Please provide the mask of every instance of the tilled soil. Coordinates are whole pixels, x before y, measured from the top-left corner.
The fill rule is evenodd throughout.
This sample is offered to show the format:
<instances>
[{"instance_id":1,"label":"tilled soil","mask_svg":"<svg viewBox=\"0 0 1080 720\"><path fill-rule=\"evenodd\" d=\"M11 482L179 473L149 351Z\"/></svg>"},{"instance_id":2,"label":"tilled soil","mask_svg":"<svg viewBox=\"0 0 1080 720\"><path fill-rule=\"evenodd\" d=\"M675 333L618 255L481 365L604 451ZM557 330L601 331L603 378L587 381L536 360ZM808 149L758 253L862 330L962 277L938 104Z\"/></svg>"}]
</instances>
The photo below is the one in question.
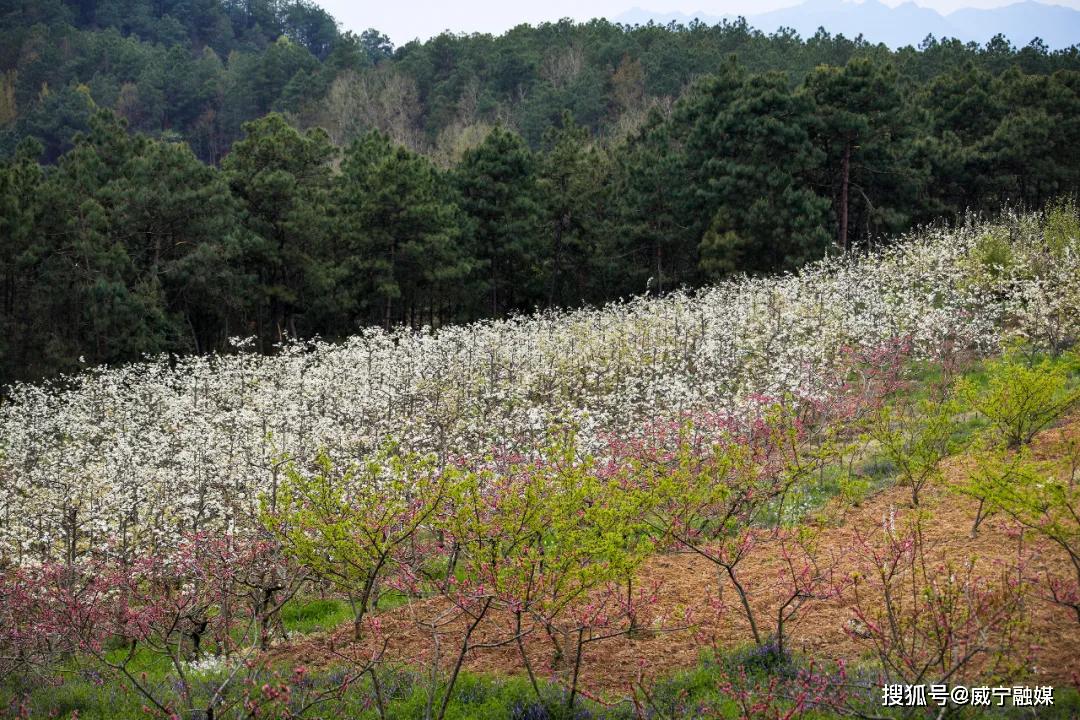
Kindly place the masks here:
<instances>
[{"instance_id":1,"label":"tilled soil","mask_svg":"<svg viewBox=\"0 0 1080 720\"><path fill-rule=\"evenodd\" d=\"M643 609L643 629L630 636L620 636L587 645L580 671L580 684L588 693L610 697L624 696L632 685L696 666L705 647L734 648L754 640L730 583L720 582L716 565L696 554L670 553L652 556L640 569L638 587L656 587L655 600ZM999 578L1003 568L1018 557L1018 534L1001 517L987 519L974 539L970 534L978 503L950 488L966 476L968 459L957 456L945 465L946 484L925 489L921 497L921 510L930 513L923 534L934 555L961 564L974 560L977 574ZM1035 646L1015 659L1027 666L1028 684L1077 685L1080 678L1080 624L1070 610L1052 604L1033 594L1024 600L1025 633ZM900 525L914 512L909 488L891 487L853 507L830 506L813 520L819 530L818 557L835 562L835 578L848 578L858 565L856 533L872 533L888 521ZM851 665L874 657L871 643L858 635L849 592L838 598L806 603L786 630L788 648L823 661L842 660ZM400 607L377 616L387 643L387 660L430 665L436 644L421 624L452 610L444 600L432 599ZM765 532L739 567L740 579L748 589L764 636L775 624L776 611L785 586L781 579L785 565L778 541ZM503 610L490 612L474 631L471 643L498 645L476 649L466 656L464 667L473 672L516 675L525 671L514 636L512 615ZM371 646L351 644L351 626L331 633L316 635L274 649L272 657L317 666L333 663L344 657L371 655ZM525 624L527 654L536 676L567 682L573 670L567 661L553 662L554 646L542 629ZM1022 547L1029 556L1026 573L1038 575L1048 570L1068 577L1073 570L1062 550L1027 534ZM467 623L461 618L440 628L438 661L444 669L453 666ZM1062 437L1080 437L1080 418L1041 434L1035 444L1036 455L1051 457ZM573 639L565 637L560 640L569 650Z\"/></svg>"}]
</instances>

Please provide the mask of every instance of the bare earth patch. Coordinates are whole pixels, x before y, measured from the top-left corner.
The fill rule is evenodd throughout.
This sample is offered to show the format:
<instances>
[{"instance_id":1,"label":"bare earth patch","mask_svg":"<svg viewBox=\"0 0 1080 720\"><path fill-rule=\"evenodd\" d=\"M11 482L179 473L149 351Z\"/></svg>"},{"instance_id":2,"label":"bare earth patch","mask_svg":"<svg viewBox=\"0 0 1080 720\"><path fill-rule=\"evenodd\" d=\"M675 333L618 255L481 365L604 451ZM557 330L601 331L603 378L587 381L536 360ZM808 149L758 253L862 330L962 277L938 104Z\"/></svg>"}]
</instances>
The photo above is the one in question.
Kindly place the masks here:
<instances>
[{"instance_id":1,"label":"bare earth patch","mask_svg":"<svg viewBox=\"0 0 1080 720\"><path fill-rule=\"evenodd\" d=\"M715 566L695 554L671 553L650 557L640 572L638 583L643 587L660 582L657 601L648 612L664 626L680 626L684 609L692 609L695 628L657 632L647 628L631 637L619 637L588 645L581 670L581 685L590 692L611 697L621 696L640 678L646 681L696 666L705 640L726 649L752 642L749 626L738 607L733 590L725 584L721 592L727 608L718 614L709 598L715 598L719 587ZM990 575L1017 556L1018 540L1000 517L984 521L976 538L970 536L978 502L941 487L929 487L922 496L922 509L931 513L924 534L929 544L959 563L975 557L980 574ZM1027 682L1047 685L1080 684L1080 625L1069 611L1032 596L1025 603L1030 636L1035 642ZM850 665L871 658L872 648L845 630L853 616L848 598L808 604L788 629L788 648L823 661L844 660ZM839 558L837 574L851 574L854 533L873 531L894 513L898 523L911 511L909 489L892 486L852 508L831 507L820 513L822 554ZM388 641L387 659L417 665L431 661L432 636L418 627L415 618L428 618L446 609L445 600L427 600L380 614L379 618ZM750 557L739 568L749 590L765 633L776 613L782 564L778 542L764 535ZM308 637L272 650L272 658L319 666L371 651L371 647L353 645L348 625L331 633ZM526 672L514 643L473 651L466 657L465 668L477 673L520 674ZM538 676L566 681L572 669L564 662L553 668L554 646L539 626L531 631L528 643L530 663ZM1023 548L1034 556L1029 571L1072 572L1064 553L1047 543L1026 534ZM479 625L472 643L494 643L513 636L511 617L493 613ZM1067 425L1043 432L1035 441L1035 454L1048 458L1062 437L1080 437L1080 419L1074 417ZM465 626L464 620L445 627L440 639L440 664L448 668L456 656ZM965 457L951 458L945 469L947 484L963 479L967 470Z\"/></svg>"}]
</instances>

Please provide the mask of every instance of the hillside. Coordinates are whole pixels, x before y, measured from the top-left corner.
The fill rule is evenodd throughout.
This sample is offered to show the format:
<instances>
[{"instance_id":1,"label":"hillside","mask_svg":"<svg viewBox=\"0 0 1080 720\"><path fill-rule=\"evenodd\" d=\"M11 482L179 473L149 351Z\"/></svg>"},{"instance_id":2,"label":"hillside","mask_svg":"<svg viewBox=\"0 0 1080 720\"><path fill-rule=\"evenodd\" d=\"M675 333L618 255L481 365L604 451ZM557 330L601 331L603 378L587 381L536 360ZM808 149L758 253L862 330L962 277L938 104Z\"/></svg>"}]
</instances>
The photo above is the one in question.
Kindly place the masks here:
<instances>
[{"instance_id":1,"label":"hillside","mask_svg":"<svg viewBox=\"0 0 1080 720\"><path fill-rule=\"evenodd\" d=\"M90 371L52 385L17 385L0 418L0 708L21 717L133 718L184 713L195 717L491 719L604 717L608 720L905 717L924 711L976 719L996 700L1000 717L1069 717L1080 702L1074 646L1080 637L1080 420L1080 359L1074 350L1080 333L1080 212L1064 203L1043 214L1015 215L912 235L870 255L820 261L794 274L732 280L696 293L416 333L369 331L343 344L293 344L273 358L250 353ZM921 711L886 702L891 687L924 686Z\"/></svg>"},{"instance_id":2,"label":"hillside","mask_svg":"<svg viewBox=\"0 0 1080 720\"><path fill-rule=\"evenodd\" d=\"M371 329L340 343L292 343L270 358L252 352L156 361L85 371L54 384L18 384L0 410L0 469L7 477L0 516L0 550L9 557L25 553L50 555L61 537L73 549L142 517L140 533L168 533L167 527L218 528L238 521L237 512L256 515L259 495L278 483L281 458L309 464L320 451L336 462L365 457L391 440L406 450L447 458L536 452L552 422L575 422L585 450L598 453L609 440L703 413L750 415L768 398L825 398L842 384L849 362L898 363L901 357L925 358L949 350L988 354L1016 335L1052 349L1066 347L1076 337L1080 292L1075 245L1080 220L1073 204L1043 216L1026 215L919 233L865 258L833 258L811 264L793 275L733 279L701 291L614 303L602 308L550 313L424 331ZM72 525L71 508L95 508Z\"/></svg>"},{"instance_id":3,"label":"hillside","mask_svg":"<svg viewBox=\"0 0 1080 720\"><path fill-rule=\"evenodd\" d=\"M974 538L971 533L979 502L955 492L968 478L974 465L972 457L956 456L947 461L944 484L931 490L917 511L910 506L910 491L901 487L884 487L859 500L854 508L834 499L808 520L818 531L815 549L823 564L832 567L838 583L865 567L861 544L890 522L901 528L920 510L928 515L924 538L935 561L961 563L970 560L983 572L993 573L1023 555L1031 574L1071 575L1069 561L1045 538L1017 538L1014 527L1000 518L988 522ZM689 611L698 621L690 628L641 633L639 637L618 637L590 648L581 680L592 692L613 701L637 683L661 681L699 666L703 646L731 653L753 640L745 616L715 604L716 566L707 559L687 550L653 556L641 566L634 583L652 593L648 613L660 628ZM873 652L869 640L850 631L858 609L850 595L844 598L823 598L819 607L793 618L788 643L800 656L857 667ZM1080 641L1080 624L1054 604L1034 602L1029 606L1024 631L1039 641L1029 658L1032 684L1067 687L1080 677L1080 660L1074 651ZM788 591L783 542L763 531L739 578L754 593L756 613L763 618L775 616ZM434 615L441 611L439 599L414 607L387 610L380 618L390 642L386 650L393 661L415 662L431 639L415 621L417 615ZM274 658L324 667L336 665L341 653L363 655L372 649L351 647L350 628L342 627L275 648ZM480 649L469 657L465 667L475 672L496 675L522 675L526 671L516 648L495 643L497 647ZM1080 421L1074 418L1040 436L1034 446L1040 456L1069 463L1063 449L1080 435ZM479 642L492 642L513 632L506 617L494 616L478 628ZM555 648L542 640L531 647L533 666L544 668ZM568 668L555 668L550 675L566 684Z\"/></svg>"},{"instance_id":4,"label":"hillside","mask_svg":"<svg viewBox=\"0 0 1080 720\"><path fill-rule=\"evenodd\" d=\"M805 6L758 19L715 18L698 27L631 27L602 21L521 26L503 35L449 34L395 48L379 30L344 34L331 16L309 0L187 3L138 0L79 2L56 1L0 5L0 156L12 155L20 137L33 136L43 143L49 162L70 146L73 132L86 131L95 108L110 109L127 119L134 130L187 141L201 160L217 163L240 135L242 123L273 110L293 113L301 123L325 126L341 145L374 126L413 148L445 157L480 128L499 122L519 130L535 149L564 109L598 137L621 137L640 109L672 102L698 76L717 72L732 53L752 72L782 71L797 83L820 64L841 65L858 56L893 61L904 75L921 83L959 70L968 62L995 75L1013 65L1036 75L1077 68L1074 40L1027 46L1034 36L1009 41L997 33L1026 33L1033 24L1067 34L1076 26L1067 9L1044 5L971 12L940 28L933 23L908 45L919 47L928 33L938 38L924 49L888 50L888 39L863 32L870 42L853 39L870 26L899 27L895 12L917 13L909 3L894 11L870 2L854 14L829 5ZM798 29L802 39L777 31L777 23ZM632 13L620 19L632 24L649 15ZM1047 13L1066 13L1049 21L1031 19Z\"/></svg>"},{"instance_id":5,"label":"hillside","mask_svg":"<svg viewBox=\"0 0 1080 720\"><path fill-rule=\"evenodd\" d=\"M363 327L436 327L696 288L737 275L789 271L836 252L859 252L923 224L1012 207L1036 210L1080 190L1080 103L1076 53L1032 46L1017 50L999 39L980 47L947 40L899 50L833 35L765 35L740 22L712 26L628 28L601 21L518 27L502 36L446 35L394 49L380 33L341 34L326 13L307 3L206 4L193 16L185 3L4 5L0 63L0 234L0 395L12 381L47 379L102 364L115 366L166 353L179 357L229 351L231 337L254 337L257 350L270 354L284 340L343 340Z\"/></svg>"},{"instance_id":6,"label":"hillside","mask_svg":"<svg viewBox=\"0 0 1080 720\"><path fill-rule=\"evenodd\" d=\"M1080 717L1080 92L1080 45L1065 43L1078 12L1031 3L941 16L912 4L818 0L759 16L754 22L614 23L603 19L518 25L500 35L447 33L396 47L379 29L348 33L313 0L0 0L0 718L36 720L1076 720ZM1015 48L1008 36L1050 23L1059 35ZM905 44L905 25L942 34Z\"/></svg>"}]
</instances>

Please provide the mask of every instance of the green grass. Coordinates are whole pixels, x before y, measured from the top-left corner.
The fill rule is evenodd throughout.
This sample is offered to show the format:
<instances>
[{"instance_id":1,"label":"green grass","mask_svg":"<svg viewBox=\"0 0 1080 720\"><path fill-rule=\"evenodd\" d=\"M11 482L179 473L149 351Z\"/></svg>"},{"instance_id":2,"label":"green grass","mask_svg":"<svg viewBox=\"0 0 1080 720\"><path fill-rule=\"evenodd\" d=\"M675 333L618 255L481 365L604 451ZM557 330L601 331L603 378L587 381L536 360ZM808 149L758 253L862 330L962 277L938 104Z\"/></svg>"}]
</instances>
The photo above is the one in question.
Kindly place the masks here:
<instances>
[{"instance_id":1,"label":"green grass","mask_svg":"<svg viewBox=\"0 0 1080 720\"><path fill-rule=\"evenodd\" d=\"M697 666L661 679L649 691L653 707L660 712L649 717L688 720L699 718L740 718L738 705L722 688L728 681L751 692L756 700L764 696L771 682L788 682L810 667L808 658L778 653L774 647L745 646L718 656L706 651ZM143 699L124 687L122 682L89 665L72 665L39 678L10 679L0 685L0 717L4 717L12 702L26 698L33 718L70 718L76 711L80 720L147 720ZM539 700L524 677L500 677L462 672L446 715L448 720L633 720L636 716L629 700L605 707L584 698L570 711L566 690L544 682ZM428 699L427 675L418 669L384 667L380 672L380 685L388 718L395 720L423 720ZM307 716L328 720L379 720L369 677L353 683L341 701L323 705ZM881 709L872 667L848 667L846 682L863 686L857 696L860 709L873 716L898 719L904 716ZM1040 708L1036 717L1053 720L1080 717L1080 695L1075 688L1058 687L1052 708ZM305 686L293 685L292 696L298 702L304 694L337 686L350 670L344 667L318 670L308 673ZM175 686L173 674L151 658L142 658L137 675L157 692L166 694ZM950 716L961 718L993 717L1009 720L1033 716L1031 710L1005 707L979 711L969 710ZM215 681L224 677L225 670L218 670L195 681L197 701L204 703ZM277 667L279 680L268 674L255 678L253 689L266 682L273 686L291 675L292 667ZM799 716L809 720L841 717L821 710ZM265 707L258 717L269 720L281 716ZM816 662L816 672L834 673L832 666ZM436 708L443 690L441 686L436 696Z\"/></svg>"},{"instance_id":2,"label":"green grass","mask_svg":"<svg viewBox=\"0 0 1080 720\"><path fill-rule=\"evenodd\" d=\"M289 633L309 634L314 632L331 630L349 621L353 614L347 602L335 599L312 599L294 598L286 603L281 610L283 624Z\"/></svg>"},{"instance_id":3,"label":"green grass","mask_svg":"<svg viewBox=\"0 0 1080 720\"><path fill-rule=\"evenodd\" d=\"M871 443L858 450L849 471L839 463L826 466L819 474L797 488L784 501L782 524L791 527L826 507L830 501L840 497L856 505L868 497L897 482L897 469L889 458L877 452ZM951 385L962 380L974 383L978 388L986 388L990 379L984 362L978 361L972 363L956 376L947 380L940 364L926 361L913 361L906 366L904 376L908 386L893 402L918 402L930 398L931 392L939 391L943 384ZM955 429L951 441L954 454L963 453L989 425L987 419L974 412L965 412L955 416ZM1076 354L1066 354L1053 357L1035 352L1024 356L1031 364L1048 360L1052 368L1064 368L1069 374L1071 388L1080 387L1080 360ZM777 503L759 519L760 525L771 527L777 523L780 507Z\"/></svg>"},{"instance_id":4,"label":"green grass","mask_svg":"<svg viewBox=\"0 0 1080 720\"><path fill-rule=\"evenodd\" d=\"M349 604L342 599L298 597L292 599L285 604L281 611L282 620L286 630L290 635L294 633L305 634L330 631L352 620L353 612ZM374 610L381 612L400 607L408 599L396 590L382 593Z\"/></svg>"}]
</instances>

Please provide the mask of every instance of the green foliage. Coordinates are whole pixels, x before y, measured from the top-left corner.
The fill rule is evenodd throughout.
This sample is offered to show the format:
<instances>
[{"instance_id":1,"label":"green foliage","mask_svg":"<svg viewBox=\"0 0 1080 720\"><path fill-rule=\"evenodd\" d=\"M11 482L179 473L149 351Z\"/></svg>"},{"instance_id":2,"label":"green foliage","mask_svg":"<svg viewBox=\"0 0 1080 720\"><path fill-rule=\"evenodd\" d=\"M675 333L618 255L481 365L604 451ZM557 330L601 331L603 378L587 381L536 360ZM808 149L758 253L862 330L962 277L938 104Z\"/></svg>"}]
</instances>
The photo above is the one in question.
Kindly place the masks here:
<instances>
[{"instance_id":1,"label":"green foliage","mask_svg":"<svg viewBox=\"0 0 1080 720\"><path fill-rule=\"evenodd\" d=\"M248 258L261 296L256 319L259 339L271 338L279 342L288 337L300 337L297 318L304 308L303 297L323 295L333 282L333 272L326 246L328 242L327 224L331 161L337 153L323 130L312 130L302 133L291 127L281 115L273 114L244 125L246 137L235 145L223 165L223 170L244 214L244 226L253 236Z\"/></svg>"},{"instance_id":2,"label":"green foliage","mask_svg":"<svg viewBox=\"0 0 1080 720\"><path fill-rule=\"evenodd\" d=\"M866 433L874 443L875 450L894 469L901 484L911 488L913 506L918 507L920 494L925 487L941 479L941 462L955 451L954 438L957 428L955 417L961 408L955 399L905 398L900 401L883 407L869 419Z\"/></svg>"},{"instance_id":3,"label":"green foliage","mask_svg":"<svg viewBox=\"0 0 1080 720\"><path fill-rule=\"evenodd\" d=\"M676 124L685 128L687 174L694 174L698 191L690 196L682 217L705 220L709 226L697 228L696 234L704 239L699 251L704 270L757 272L792 268L824 254L828 241L824 226L827 202L808 186L809 173L821 159L807 132L812 106L804 96L791 93L787 78L779 74L747 77L735 64L726 65L721 74L704 82L676 116Z\"/></svg>"},{"instance_id":4,"label":"green foliage","mask_svg":"<svg viewBox=\"0 0 1080 720\"><path fill-rule=\"evenodd\" d=\"M317 599L295 598L285 603L281 610L281 618L287 631L306 634L318 631L330 631L352 618L352 612L347 603L334 599Z\"/></svg>"},{"instance_id":5,"label":"green foliage","mask_svg":"<svg viewBox=\"0 0 1080 720\"><path fill-rule=\"evenodd\" d=\"M467 472L454 487L448 503L452 509L440 527L455 539L461 557L458 568L463 578L489 585L497 595L520 599L521 608L551 622L587 592L607 582L631 580L649 550L640 519L644 496L627 490L618 476L604 479L592 458L579 456L575 433L556 431L536 462L516 464L496 474L489 471Z\"/></svg>"},{"instance_id":6,"label":"green foliage","mask_svg":"<svg viewBox=\"0 0 1080 720\"><path fill-rule=\"evenodd\" d=\"M615 286L629 293L655 292L662 293L676 287L697 282L698 240L687 226L683 207L693 190L685 183L686 164L673 128L659 113L654 112L645 124L616 157L619 191L624 199L618 213L623 230L619 250L623 259L620 282Z\"/></svg>"},{"instance_id":7,"label":"green foliage","mask_svg":"<svg viewBox=\"0 0 1080 720\"><path fill-rule=\"evenodd\" d=\"M355 636L360 639L364 617L377 601L381 583L396 567L421 528L441 509L453 482L453 473L437 471L431 458L399 454L391 445L360 466L349 466L338 472L326 454L320 456L312 472L304 472L292 466L286 467L285 478L273 494L262 498L262 522L296 561L346 596L353 611Z\"/></svg>"},{"instance_id":8,"label":"green foliage","mask_svg":"<svg viewBox=\"0 0 1080 720\"><path fill-rule=\"evenodd\" d=\"M819 123L811 128L826 157L819 170L823 185L829 188L836 231L833 235L837 248L849 249L853 235L869 242L877 234L902 231L910 224L912 200L923 180L924 170L914 168L910 156L912 149L910 136L914 123L904 102L895 65L872 58L856 58L843 67L821 66L805 79L802 91L813 100Z\"/></svg>"},{"instance_id":9,"label":"green foliage","mask_svg":"<svg viewBox=\"0 0 1080 720\"><path fill-rule=\"evenodd\" d=\"M612 218L609 209L614 200L609 179L612 170L609 155L591 142L587 130L576 124L571 113L567 111L562 114L561 127L549 129L545 136L545 151L539 162L537 187L541 208L540 224L545 252L540 271L545 283L544 298L546 306L572 307L588 300L601 302L607 298L601 289L606 282L618 281L619 269L612 267L605 251L609 247Z\"/></svg>"},{"instance_id":10,"label":"green foliage","mask_svg":"<svg viewBox=\"0 0 1080 720\"><path fill-rule=\"evenodd\" d=\"M965 404L989 419L995 441L1011 449L1030 443L1036 434L1056 420L1080 398L1080 391L1070 379L1076 370L1069 367L1076 364L1074 357L1056 363L1046 359L1030 365L1014 353L988 362L986 366L986 383L981 386L970 379L963 380L958 387L958 394Z\"/></svg>"},{"instance_id":11,"label":"green foliage","mask_svg":"<svg viewBox=\"0 0 1080 720\"><path fill-rule=\"evenodd\" d=\"M1066 197L1052 202L1047 206L1044 231L1047 248L1053 256L1061 256L1069 247L1076 251L1080 246L1080 212L1074 198Z\"/></svg>"},{"instance_id":12,"label":"green foliage","mask_svg":"<svg viewBox=\"0 0 1080 720\"><path fill-rule=\"evenodd\" d=\"M1072 582L1064 582L1052 575L1047 576L1045 586L1047 599L1072 610L1080 622L1080 601L1075 592L1080 585L1080 489L1072 474L1062 473L1059 461L1035 459L1027 446L1014 451L999 449L989 451L980 461L978 470L971 476L966 491L982 499L990 511L1000 511L1028 530L1051 541L1067 555L1076 574Z\"/></svg>"},{"instance_id":13,"label":"green foliage","mask_svg":"<svg viewBox=\"0 0 1080 720\"><path fill-rule=\"evenodd\" d=\"M1067 466L1063 480L1057 466L1061 462L1035 460L1029 445L1035 435L1062 415L1080 396L1071 379L1075 372L1075 358L1044 359L1036 363L1025 362L1015 348L1012 354L987 362L983 373L969 375L958 384L959 395L973 408L988 419L989 424L980 429L973 453L975 467L955 489L980 501L970 534L976 535L982 522L991 515L1002 511L1024 525L1051 536L1068 550L1073 545L1059 522L1049 516L1073 513L1076 506L1072 491L1075 482L1078 457L1074 441L1063 440L1054 451Z\"/></svg>"},{"instance_id":14,"label":"green foliage","mask_svg":"<svg viewBox=\"0 0 1080 720\"><path fill-rule=\"evenodd\" d=\"M716 436L701 434L689 424L681 428L677 437L662 438L665 451L631 460L632 474L644 493L642 510L645 526L655 542L695 553L716 566L721 591L727 581L734 588L756 644L766 645L767 636L762 632L749 590L740 579L740 565L750 556L762 527L770 524L778 536L789 516L801 514L801 510L792 508L811 480L820 474L835 457L831 433L805 435L798 413L786 403L769 407L753 424L757 428L746 435L725 431ZM815 592L802 587L777 616L775 639L782 646L784 625ZM813 566L813 534L799 530L784 536L785 547L795 555L804 555ZM814 586L821 578L810 571L802 580Z\"/></svg>"},{"instance_id":15,"label":"green foliage","mask_svg":"<svg viewBox=\"0 0 1080 720\"><path fill-rule=\"evenodd\" d=\"M222 342L221 321L243 301L243 274L233 263L202 264L208 258L235 259L235 204L219 173L199 162L185 146L129 136L124 125L105 113L94 117L92 129L46 178L24 153L6 172L4 221L11 225L5 265L8 329L22 337L20 352L6 358L5 371L17 377L42 372L77 369L80 355L89 363L108 363L166 351L198 351ZM204 209L193 215L192 206Z\"/></svg>"},{"instance_id":16,"label":"green foliage","mask_svg":"<svg viewBox=\"0 0 1080 720\"><path fill-rule=\"evenodd\" d=\"M987 232L980 237L975 247L974 258L977 265L977 271L990 277L997 277L1008 274L1013 265L1014 257L1012 245L1008 234L998 229L994 229Z\"/></svg>"},{"instance_id":17,"label":"green foliage","mask_svg":"<svg viewBox=\"0 0 1080 720\"><path fill-rule=\"evenodd\" d=\"M347 310L364 321L389 326L426 316L432 325L436 315L454 311L462 302L461 286L471 271L470 259L462 246L462 218L451 198L449 184L428 159L392 145L388 138L374 131L348 148L334 187L337 221L339 268L345 271L342 279L352 295L350 306L326 308L329 313Z\"/></svg>"},{"instance_id":18,"label":"green foliage","mask_svg":"<svg viewBox=\"0 0 1080 720\"><path fill-rule=\"evenodd\" d=\"M971 530L972 537L976 536L982 523L999 509L999 505L994 501L999 488L1014 484L1028 486L1037 481L1038 470L1032 461L1029 448L1023 447L1014 451L992 443L987 444L985 441L973 451L975 465L966 477L954 487L956 491L977 499L979 503Z\"/></svg>"},{"instance_id":19,"label":"green foliage","mask_svg":"<svg viewBox=\"0 0 1080 720\"><path fill-rule=\"evenodd\" d=\"M22 224L14 247L4 249L0 382L53 376L88 364L129 362L145 354L221 351L233 336L253 336L264 353L288 338L341 338L366 325L429 327L696 286L735 274L787 271L837 248L867 247L916 224L1009 206L1044 207L1047 264L1077 236L1076 202L1055 200L1080 190L1079 58L1075 53L935 41L898 51L825 33L803 40L784 32L766 36L742 24L626 28L602 21L521 26L499 37L443 35L395 49L378 30L340 34L329 14L310 2L112 1L12 4L0 33L0 158L25 176L40 173L42 191L3 209L0 225ZM979 245L974 281L1010 268L1010 239L996 233ZM103 159L102 110L124 119L131 144L108 140L124 162ZM37 138L46 167L33 171L17 149L22 138ZM339 164L323 125L339 143L360 138ZM1061 301L1051 322L1066 325L1074 301ZM1053 337L1064 348L1075 339L1066 331Z\"/></svg>"},{"instance_id":20,"label":"green foliage","mask_svg":"<svg viewBox=\"0 0 1080 720\"><path fill-rule=\"evenodd\" d=\"M482 290L476 293L475 300L485 304L490 314L496 316L509 312L529 311L542 286L539 269L545 258L545 248L539 230L539 201L534 156L521 138L512 132L496 127L480 146L465 153L455 173L460 207L469 218L468 239Z\"/></svg>"}]
</instances>

